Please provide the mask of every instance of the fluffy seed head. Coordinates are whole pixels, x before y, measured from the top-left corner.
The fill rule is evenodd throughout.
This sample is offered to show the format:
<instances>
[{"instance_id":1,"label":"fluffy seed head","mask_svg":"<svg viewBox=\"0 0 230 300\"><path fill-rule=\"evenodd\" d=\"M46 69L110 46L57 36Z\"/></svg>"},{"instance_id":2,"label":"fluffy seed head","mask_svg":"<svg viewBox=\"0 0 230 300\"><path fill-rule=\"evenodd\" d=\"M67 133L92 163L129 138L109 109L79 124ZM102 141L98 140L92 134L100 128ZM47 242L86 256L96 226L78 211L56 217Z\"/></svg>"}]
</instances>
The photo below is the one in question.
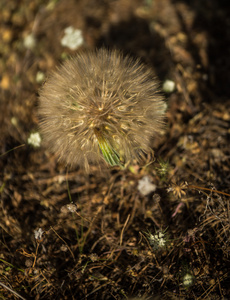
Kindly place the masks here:
<instances>
[{"instance_id":1,"label":"fluffy seed head","mask_svg":"<svg viewBox=\"0 0 230 300\"><path fill-rule=\"evenodd\" d=\"M123 56L119 51L113 50L99 49L101 50L80 53L66 62L49 77L40 93L39 114L41 118L40 128L45 140L53 152L57 153L60 159L71 165L80 165L88 169L90 164L96 164L105 161L111 165L120 165L134 159L139 159L143 153L148 153L151 139L162 129L165 106L163 99L158 93L158 83L154 77L151 70L139 61L127 56Z\"/></svg>"}]
</instances>

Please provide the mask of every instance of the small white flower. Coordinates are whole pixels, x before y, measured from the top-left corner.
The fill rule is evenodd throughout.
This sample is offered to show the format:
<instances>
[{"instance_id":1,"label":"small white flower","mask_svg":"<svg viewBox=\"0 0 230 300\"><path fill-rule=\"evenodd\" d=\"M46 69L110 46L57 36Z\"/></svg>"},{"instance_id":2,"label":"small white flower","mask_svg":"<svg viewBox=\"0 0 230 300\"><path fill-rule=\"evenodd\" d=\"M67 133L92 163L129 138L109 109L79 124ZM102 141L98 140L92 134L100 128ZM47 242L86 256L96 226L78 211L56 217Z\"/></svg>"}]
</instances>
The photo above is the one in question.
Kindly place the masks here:
<instances>
[{"instance_id":1,"label":"small white flower","mask_svg":"<svg viewBox=\"0 0 230 300\"><path fill-rule=\"evenodd\" d=\"M31 50L36 46L36 40L32 32L31 34L27 35L24 39L23 43L25 48Z\"/></svg>"},{"instance_id":2,"label":"small white flower","mask_svg":"<svg viewBox=\"0 0 230 300\"><path fill-rule=\"evenodd\" d=\"M73 213L77 212L77 205L72 203L70 204L68 204L66 205L61 208L61 212L66 214L70 212Z\"/></svg>"},{"instance_id":3,"label":"small white flower","mask_svg":"<svg viewBox=\"0 0 230 300\"><path fill-rule=\"evenodd\" d=\"M36 240L41 240L42 238L42 236L44 232L42 229L43 228L40 228L34 231L34 235Z\"/></svg>"},{"instance_id":4,"label":"small white flower","mask_svg":"<svg viewBox=\"0 0 230 300\"><path fill-rule=\"evenodd\" d=\"M152 233L147 234L147 236L149 240L150 245L153 247L153 250L160 250L164 248L165 248L165 247L167 243L167 238L165 232L159 231L159 232L155 234L150 234Z\"/></svg>"},{"instance_id":5,"label":"small white flower","mask_svg":"<svg viewBox=\"0 0 230 300\"><path fill-rule=\"evenodd\" d=\"M39 71L38 71L36 75L36 82L38 83L42 83L45 79L45 74L43 72Z\"/></svg>"},{"instance_id":6,"label":"small white flower","mask_svg":"<svg viewBox=\"0 0 230 300\"><path fill-rule=\"evenodd\" d=\"M11 120L11 122L16 128L18 124L18 121L16 117L12 117Z\"/></svg>"},{"instance_id":7,"label":"small white flower","mask_svg":"<svg viewBox=\"0 0 230 300\"><path fill-rule=\"evenodd\" d=\"M183 283L184 287L189 287L193 284L194 280L194 276L189 273L187 273L183 278Z\"/></svg>"},{"instance_id":8,"label":"small white flower","mask_svg":"<svg viewBox=\"0 0 230 300\"><path fill-rule=\"evenodd\" d=\"M66 245L64 244L62 244L60 248L61 251L66 252L68 251L68 249Z\"/></svg>"},{"instance_id":9,"label":"small white flower","mask_svg":"<svg viewBox=\"0 0 230 300\"><path fill-rule=\"evenodd\" d=\"M74 204L70 203L72 204L67 204L67 208L70 212L74 212L73 213L77 211L77 206L78 205Z\"/></svg>"},{"instance_id":10,"label":"small white flower","mask_svg":"<svg viewBox=\"0 0 230 300\"><path fill-rule=\"evenodd\" d=\"M152 183L151 182L149 177L148 176L144 176L143 178L138 181L138 187L137 187L140 193L145 196L156 190L156 185Z\"/></svg>"},{"instance_id":11,"label":"small white flower","mask_svg":"<svg viewBox=\"0 0 230 300\"><path fill-rule=\"evenodd\" d=\"M28 143L29 144L33 146L34 147L40 147L41 142L41 138L39 133L37 132L35 133L31 133L27 141Z\"/></svg>"},{"instance_id":12,"label":"small white flower","mask_svg":"<svg viewBox=\"0 0 230 300\"><path fill-rule=\"evenodd\" d=\"M155 238L158 242L159 248L163 248L166 244L166 240L163 233L161 232L159 232L158 236L156 235L154 236Z\"/></svg>"},{"instance_id":13,"label":"small white flower","mask_svg":"<svg viewBox=\"0 0 230 300\"><path fill-rule=\"evenodd\" d=\"M171 80L166 80L163 85L163 91L166 93L172 93L175 89L175 82Z\"/></svg>"},{"instance_id":14,"label":"small white flower","mask_svg":"<svg viewBox=\"0 0 230 300\"><path fill-rule=\"evenodd\" d=\"M71 50L75 50L77 49L83 44L84 40L82 35L82 31L78 29L74 29L71 25L70 27L67 27L64 32L65 32L65 34L61 41L61 45L70 48Z\"/></svg>"}]
</instances>

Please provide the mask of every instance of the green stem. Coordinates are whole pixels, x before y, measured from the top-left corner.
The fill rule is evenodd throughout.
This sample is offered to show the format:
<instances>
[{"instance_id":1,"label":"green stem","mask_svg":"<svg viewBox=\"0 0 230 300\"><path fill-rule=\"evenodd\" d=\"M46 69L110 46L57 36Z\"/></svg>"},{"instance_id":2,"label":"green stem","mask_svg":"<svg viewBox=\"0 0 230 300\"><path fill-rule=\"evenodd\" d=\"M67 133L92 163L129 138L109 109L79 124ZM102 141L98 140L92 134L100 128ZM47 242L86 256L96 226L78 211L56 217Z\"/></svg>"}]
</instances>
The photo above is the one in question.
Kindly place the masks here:
<instances>
[{"instance_id":1,"label":"green stem","mask_svg":"<svg viewBox=\"0 0 230 300\"><path fill-rule=\"evenodd\" d=\"M122 166L122 164L120 160L120 157L118 153L111 144L108 139L99 129L95 128L94 131L98 141L99 146L102 152L104 158L106 162L112 166L116 166L117 165Z\"/></svg>"}]
</instances>

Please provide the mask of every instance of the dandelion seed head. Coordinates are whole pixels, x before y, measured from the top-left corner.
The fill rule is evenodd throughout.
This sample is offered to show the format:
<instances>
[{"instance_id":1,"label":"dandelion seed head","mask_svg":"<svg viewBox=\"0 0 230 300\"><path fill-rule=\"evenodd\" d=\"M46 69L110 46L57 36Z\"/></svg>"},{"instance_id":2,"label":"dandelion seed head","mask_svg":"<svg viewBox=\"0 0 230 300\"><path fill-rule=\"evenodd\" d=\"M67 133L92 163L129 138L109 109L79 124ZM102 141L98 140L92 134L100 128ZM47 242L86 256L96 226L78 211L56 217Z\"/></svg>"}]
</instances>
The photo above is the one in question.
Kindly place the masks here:
<instances>
[{"instance_id":1,"label":"dandelion seed head","mask_svg":"<svg viewBox=\"0 0 230 300\"><path fill-rule=\"evenodd\" d=\"M140 62L115 50L111 51L101 49L97 51L81 52L58 68L48 79L40 94L39 114L41 118L40 127L45 141L53 152L57 153L60 159L71 165L80 165L88 169L90 164L101 163L105 160L115 166L119 160L126 162L134 159L138 160L143 154L149 152L151 139L162 130L165 109L164 100L158 92L158 82L154 77L151 70Z\"/></svg>"}]
</instances>

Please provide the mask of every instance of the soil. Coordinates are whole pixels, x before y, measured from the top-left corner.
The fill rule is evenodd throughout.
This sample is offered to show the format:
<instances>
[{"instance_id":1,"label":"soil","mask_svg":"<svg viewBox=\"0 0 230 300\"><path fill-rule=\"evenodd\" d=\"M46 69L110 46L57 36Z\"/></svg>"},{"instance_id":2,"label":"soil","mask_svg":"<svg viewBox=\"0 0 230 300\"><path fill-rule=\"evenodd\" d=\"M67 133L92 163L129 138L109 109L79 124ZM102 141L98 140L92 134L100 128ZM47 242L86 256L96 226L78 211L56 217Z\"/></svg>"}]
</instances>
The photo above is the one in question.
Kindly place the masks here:
<instances>
[{"instance_id":1,"label":"soil","mask_svg":"<svg viewBox=\"0 0 230 300\"><path fill-rule=\"evenodd\" d=\"M15 1L1 0L0 5L0 173L0 299L118 299L230 299L230 282L229 278L230 262L230 212L229 208L230 192L230 91L229 87L230 69L230 13L228 1L131 0L27 0ZM175 90L165 94L167 104L166 125L164 132L153 143L154 159L147 158L144 165L134 164L123 170L117 167L108 167L102 172L95 166L88 175L80 168L71 169L59 162L55 154L49 152L44 146L34 147L27 142L30 135L39 131L37 112L39 90L49 73L64 60L78 51L103 47L121 51L140 58L151 67L163 84L168 79L175 83ZM83 32L84 43L78 50L72 50L61 45L65 29L70 26ZM146 175L155 188L145 196L140 190L139 183Z\"/></svg>"}]
</instances>

